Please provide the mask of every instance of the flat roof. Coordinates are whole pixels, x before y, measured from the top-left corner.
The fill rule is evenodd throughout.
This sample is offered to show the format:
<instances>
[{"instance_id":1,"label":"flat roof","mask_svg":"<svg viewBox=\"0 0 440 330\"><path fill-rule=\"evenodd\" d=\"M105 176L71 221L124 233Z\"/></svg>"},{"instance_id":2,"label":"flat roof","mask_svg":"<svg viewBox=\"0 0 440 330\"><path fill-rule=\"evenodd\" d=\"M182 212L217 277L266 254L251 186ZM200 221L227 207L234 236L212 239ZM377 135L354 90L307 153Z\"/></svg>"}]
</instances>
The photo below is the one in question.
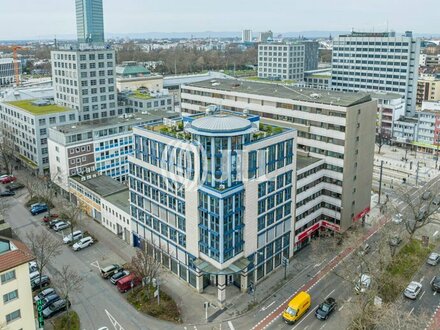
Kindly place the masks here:
<instances>
[{"instance_id":1,"label":"flat roof","mask_svg":"<svg viewBox=\"0 0 440 330\"><path fill-rule=\"evenodd\" d=\"M38 101L38 99L33 99L35 100L30 100L10 101L6 103L24 110L35 115L44 115L53 113L57 113L69 111L73 110L56 104L40 105L42 106L36 105L35 106L32 102Z\"/></svg>"},{"instance_id":2,"label":"flat roof","mask_svg":"<svg viewBox=\"0 0 440 330\"><path fill-rule=\"evenodd\" d=\"M180 117L180 113L174 111L154 110L149 110L149 111L133 113L128 117L121 117L123 116L105 118L88 121L84 121L73 124L68 124L54 127L50 128L65 134L73 133L77 133L87 131L101 129L107 127L111 127L121 125L134 125L146 122L152 122L160 120L163 118L169 118Z\"/></svg>"},{"instance_id":3,"label":"flat roof","mask_svg":"<svg viewBox=\"0 0 440 330\"><path fill-rule=\"evenodd\" d=\"M93 174L87 174L82 177L78 175L72 176L70 178L102 197L106 197L125 190L129 190L127 186L115 180L108 176L104 175L98 175L95 173ZM91 178L83 180L81 179L87 177L87 175L91 175Z\"/></svg>"},{"instance_id":4,"label":"flat roof","mask_svg":"<svg viewBox=\"0 0 440 330\"><path fill-rule=\"evenodd\" d=\"M401 94L393 93L389 93L371 92L371 97L375 99L391 100L394 99L402 99L402 95Z\"/></svg>"},{"instance_id":5,"label":"flat roof","mask_svg":"<svg viewBox=\"0 0 440 330\"><path fill-rule=\"evenodd\" d=\"M296 166L297 170L297 171L309 166L323 159L321 159L309 156L304 156L297 154Z\"/></svg>"},{"instance_id":6,"label":"flat roof","mask_svg":"<svg viewBox=\"0 0 440 330\"><path fill-rule=\"evenodd\" d=\"M128 191L128 187L127 189L113 194L109 196L105 197L105 200L114 205L128 214L130 214L129 189Z\"/></svg>"},{"instance_id":7,"label":"flat roof","mask_svg":"<svg viewBox=\"0 0 440 330\"><path fill-rule=\"evenodd\" d=\"M262 95L270 97L275 97L319 104L325 104L346 107L352 106L366 102L371 101L371 97L369 93L363 92L344 92L311 88L285 86L280 84L266 83L229 79L214 79L216 80L205 81L188 84L190 86L208 89L249 94Z\"/></svg>"}]
</instances>

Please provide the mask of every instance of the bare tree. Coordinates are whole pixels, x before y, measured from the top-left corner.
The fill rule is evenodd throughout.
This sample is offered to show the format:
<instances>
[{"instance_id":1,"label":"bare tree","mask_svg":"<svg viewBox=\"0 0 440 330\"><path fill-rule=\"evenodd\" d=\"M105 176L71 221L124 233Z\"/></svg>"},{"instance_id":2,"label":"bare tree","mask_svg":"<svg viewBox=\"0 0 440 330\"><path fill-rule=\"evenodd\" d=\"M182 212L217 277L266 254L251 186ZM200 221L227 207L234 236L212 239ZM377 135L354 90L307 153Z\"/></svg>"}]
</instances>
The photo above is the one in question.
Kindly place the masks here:
<instances>
[{"instance_id":1,"label":"bare tree","mask_svg":"<svg viewBox=\"0 0 440 330\"><path fill-rule=\"evenodd\" d=\"M150 284L159 274L160 266L160 262L157 260L144 249L136 249L136 256L133 257L128 267L131 273L132 273L137 277L141 278L144 286L146 280ZM147 297L149 298L149 290L146 290Z\"/></svg>"},{"instance_id":2,"label":"bare tree","mask_svg":"<svg viewBox=\"0 0 440 330\"><path fill-rule=\"evenodd\" d=\"M404 187L400 186L397 190L397 200L388 207L396 213L400 213L400 209L399 205L406 205L406 214L402 215L403 222L411 240L417 231L435 220L436 215L440 213L440 205L437 203L436 198L438 191L430 191L426 189L421 190L419 196L415 196L414 194L419 194L419 190L415 193L410 187Z\"/></svg>"},{"instance_id":3,"label":"bare tree","mask_svg":"<svg viewBox=\"0 0 440 330\"><path fill-rule=\"evenodd\" d=\"M29 172L28 171L24 171L20 176L20 180L23 184L27 190L29 195L29 199L31 200L37 195L41 185L40 179L33 175Z\"/></svg>"},{"instance_id":4,"label":"bare tree","mask_svg":"<svg viewBox=\"0 0 440 330\"><path fill-rule=\"evenodd\" d=\"M38 233L30 232L26 236L28 241L28 245L31 251L35 258L37 265L37 269L40 273L39 277L40 281L40 290L41 288L41 278L46 267L51 259L57 256L61 253L62 242L51 235L47 235L47 233L43 232Z\"/></svg>"},{"instance_id":5,"label":"bare tree","mask_svg":"<svg viewBox=\"0 0 440 330\"><path fill-rule=\"evenodd\" d=\"M391 136L390 132L387 130L382 128L382 126L379 126L378 131L376 134L376 144L378 147L378 154L382 153L381 152L381 148L390 140Z\"/></svg>"},{"instance_id":6,"label":"bare tree","mask_svg":"<svg viewBox=\"0 0 440 330\"><path fill-rule=\"evenodd\" d=\"M14 152L15 146L12 133L4 123L0 127L0 156L2 164L4 168L7 172L7 174L13 174L13 166Z\"/></svg>"},{"instance_id":7,"label":"bare tree","mask_svg":"<svg viewBox=\"0 0 440 330\"><path fill-rule=\"evenodd\" d=\"M79 273L75 270L71 269L69 265L64 265L59 273L55 276L54 281L55 286L60 294L60 297L66 300L66 312L68 320L68 329L70 329L70 323L71 321L69 308L71 303L71 294L75 292L75 293L79 293L82 289L83 279Z\"/></svg>"},{"instance_id":8,"label":"bare tree","mask_svg":"<svg viewBox=\"0 0 440 330\"><path fill-rule=\"evenodd\" d=\"M79 203L79 205L75 205L68 201L66 201L62 203L62 213L60 214L60 218L64 219L70 222L70 233L73 240L73 234L74 228L78 228L80 223L81 216L82 210L82 202Z\"/></svg>"}]
</instances>

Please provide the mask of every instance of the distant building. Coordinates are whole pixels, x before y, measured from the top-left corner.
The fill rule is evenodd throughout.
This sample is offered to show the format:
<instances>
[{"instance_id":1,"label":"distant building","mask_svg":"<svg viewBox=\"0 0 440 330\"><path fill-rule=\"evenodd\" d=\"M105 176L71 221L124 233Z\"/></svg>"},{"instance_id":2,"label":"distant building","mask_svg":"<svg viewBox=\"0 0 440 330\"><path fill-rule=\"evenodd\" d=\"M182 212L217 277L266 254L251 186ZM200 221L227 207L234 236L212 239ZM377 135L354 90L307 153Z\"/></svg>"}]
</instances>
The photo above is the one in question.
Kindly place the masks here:
<instances>
[{"instance_id":1,"label":"distant building","mask_svg":"<svg viewBox=\"0 0 440 330\"><path fill-rule=\"evenodd\" d=\"M35 259L30 250L21 242L0 236L0 298L0 323L3 329L25 329L36 330L34 313L33 298L29 277L29 262Z\"/></svg>"},{"instance_id":2,"label":"distant building","mask_svg":"<svg viewBox=\"0 0 440 330\"><path fill-rule=\"evenodd\" d=\"M128 164L127 159L133 152L132 128L139 125L150 125L158 122L162 122L163 118L176 118L178 113L157 110L158 107L151 107L139 113L117 117L82 122L66 125L58 125L49 130L48 144L50 159L50 171L52 181L64 190L68 192L68 178L73 175L90 173L95 171L122 182L128 181Z\"/></svg>"},{"instance_id":3,"label":"distant building","mask_svg":"<svg viewBox=\"0 0 440 330\"><path fill-rule=\"evenodd\" d=\"M258 41L263 43L274 40L273 39L273 32L269 30L269 31L264 32L260 32L259 36Z\"/></svg>"},{"instance_id":4,"label":"distant building","mask_svg":"<svg viewBox=\"0 0 440 330\"><path fill-rule=\"evenodd\" d=\"M6 86L11 85L15 83L15 78L14 59L12 58L0 58L0 86ZM18 64L19 66L19 73L21 79L21 65L20 60Z\"/></svg>"},{"instance_id":5,"label":"distant building","mask_svg":"<svg viewBox=\"0 0 440 330\"><path fill-rule=\"evenodd\" d=\"M386 93L381 93L377 92L371 94L372 99L377 100L377 113L376 130L376 134L381 134L381 137L386 140L392 140L394 132L394 127L396 123L401 117L405 116L405 102L400 94Z\"/></svg>"},{"instance_id":6,"label":"distant building","mask_svg":"<svg viewBox=\"0 0 440 330\"><path fill-rule=\"evenodd\" d=\"M440 54L429 54L424 53L420 54L419 65L422 66L433 67L440 66Z\"/></svg>"},{"instance_id":7,"label":"distant building","mask_svg":"<svg viewBox=\"0 0 440 330\"><path fill-rule=\"evenodd\" d=\"M152 75L144 66L132 61L126 61L120 65L116 66L116 87L119 92L136 90L140 88L144 88L150 91L161 91L163 88L163 76L159 75Z\"/></svg>"},{"instance_id":8,"label":"distant building","mask_svg":"<svg viewBox=\"0 0 440 330\"><path fill-rule=\"evenodd\" d=\"M258 49L258 77L277 80L288 80L301 81L304 79L305 47L303 43L269 43L265 44L259 44Z\"/></svg>"},{"instance_id":9,"label":"distant building","mask_svg":"<svg viewBox=\"0 0 440 330\"><path fill-rule=\"evenodd\" d=\"M242 42L244 43L248 42L252 42L253 38L252 34L252 30L248 29L246 29L242 31Z\"/></svg>"},{"instance_id":10,"label":"distant building","mask_svg":"<svg viewBox=\"0 0 440 330\"><path fill-rule=\"evenodd\" d=\"M103 11L103 7L102 0L76 0L76 13L77 33L78 43L104 43L104 32Z\"/></svg>"},{"instance_id":11,"label":"distant building","mask_svg":"<svg viewBox=\"0 0 440 330\"><path fill-rule=\"evenodd\" d=\"M370 33L353 32L349 34L336 37L333 43L332 68L332 88L344 91L379 91L397 93L401 94L405 100L405 110L407 116L415 113L420 45L420 39L413 38L411 32L407 32L404 36L396 36L394 32Z\"/></svg>"},{"instance_id":12,"label":"distant building","mask_svg":"<svg viewBox=\"0 0 440 330\"><path fill-rule=\"evenodd\" d=\"M417 84L417 99L416 104L418 108L421 108L423 101L440 101L440 73L426 74L421 73L419 77Z\"/></svg>"},{"instance_id":13,"label":"distant building","mask_svg":"<svg viewBox=\"0 0 440 330\"><path fill-rule=\"evenodd\" d=\"M331 68L322 69L306 71L304 73L304 84L308 87L317 88L330 89L331 87Z\"/></svg>"},{"instance_id":14,"label":"distant building","mask_svg":"<svg viewBox=\"0 0 440 330\"><path fill-rule=\"evenodd\" d=\"M91 47L87 46L70 47L65 50L56 50L51 52L52 68L52 75L55 92L55 102L60 105L74 109L78 111L78 121L89 120L111 117L122 113L118 113L117 104L116 78L115 69L115 52L114 50L99 46Z\"/></svg>"}]
</instances>

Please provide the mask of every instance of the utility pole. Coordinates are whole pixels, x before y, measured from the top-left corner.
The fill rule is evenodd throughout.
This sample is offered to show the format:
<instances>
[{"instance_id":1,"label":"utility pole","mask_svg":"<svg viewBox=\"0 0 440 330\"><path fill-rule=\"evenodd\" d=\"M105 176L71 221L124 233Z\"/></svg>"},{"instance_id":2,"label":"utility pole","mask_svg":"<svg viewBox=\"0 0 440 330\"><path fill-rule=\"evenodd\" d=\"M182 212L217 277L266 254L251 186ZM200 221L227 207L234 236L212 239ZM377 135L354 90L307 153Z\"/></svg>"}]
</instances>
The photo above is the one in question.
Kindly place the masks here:
<instances>
[{"instance_id":1,"label":"utility pole","mask_svg":"<svg viewBox=\"0 0 440 330\"><path fill-rule=\"evenodd\" d=\"M382 182L383 169L383 165L384 161L382 159L381 161L380 169L379 184L379 189L378 204L380 204L381 198Z\"/></svg>"}]
</instances>

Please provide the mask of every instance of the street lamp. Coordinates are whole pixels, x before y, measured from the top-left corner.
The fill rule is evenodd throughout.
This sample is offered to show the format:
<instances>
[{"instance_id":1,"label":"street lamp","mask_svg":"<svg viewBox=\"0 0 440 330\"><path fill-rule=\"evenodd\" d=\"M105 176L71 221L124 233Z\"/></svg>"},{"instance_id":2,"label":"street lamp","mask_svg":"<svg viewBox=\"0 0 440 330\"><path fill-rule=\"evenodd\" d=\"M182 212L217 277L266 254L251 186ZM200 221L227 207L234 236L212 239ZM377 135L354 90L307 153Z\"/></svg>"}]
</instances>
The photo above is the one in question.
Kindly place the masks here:
<instances>
[{"instance_id":1,"label":"street lamp","mask_svg":"<svg viewBox=\"0 0 440 330\"><path fill-rule=\"evenodd\" d=\"M255 256L255 274L254 279L255 283L252 283L251 281L251 288L254 300L255 303L256 299L256 294L255 296L257 286L258 266L257 268L258 262L258 256L262 256L264 259L264 252L260 251L256 251ZM264 267L264 262L263 265Z\"/></svg>"}]
</instances>

